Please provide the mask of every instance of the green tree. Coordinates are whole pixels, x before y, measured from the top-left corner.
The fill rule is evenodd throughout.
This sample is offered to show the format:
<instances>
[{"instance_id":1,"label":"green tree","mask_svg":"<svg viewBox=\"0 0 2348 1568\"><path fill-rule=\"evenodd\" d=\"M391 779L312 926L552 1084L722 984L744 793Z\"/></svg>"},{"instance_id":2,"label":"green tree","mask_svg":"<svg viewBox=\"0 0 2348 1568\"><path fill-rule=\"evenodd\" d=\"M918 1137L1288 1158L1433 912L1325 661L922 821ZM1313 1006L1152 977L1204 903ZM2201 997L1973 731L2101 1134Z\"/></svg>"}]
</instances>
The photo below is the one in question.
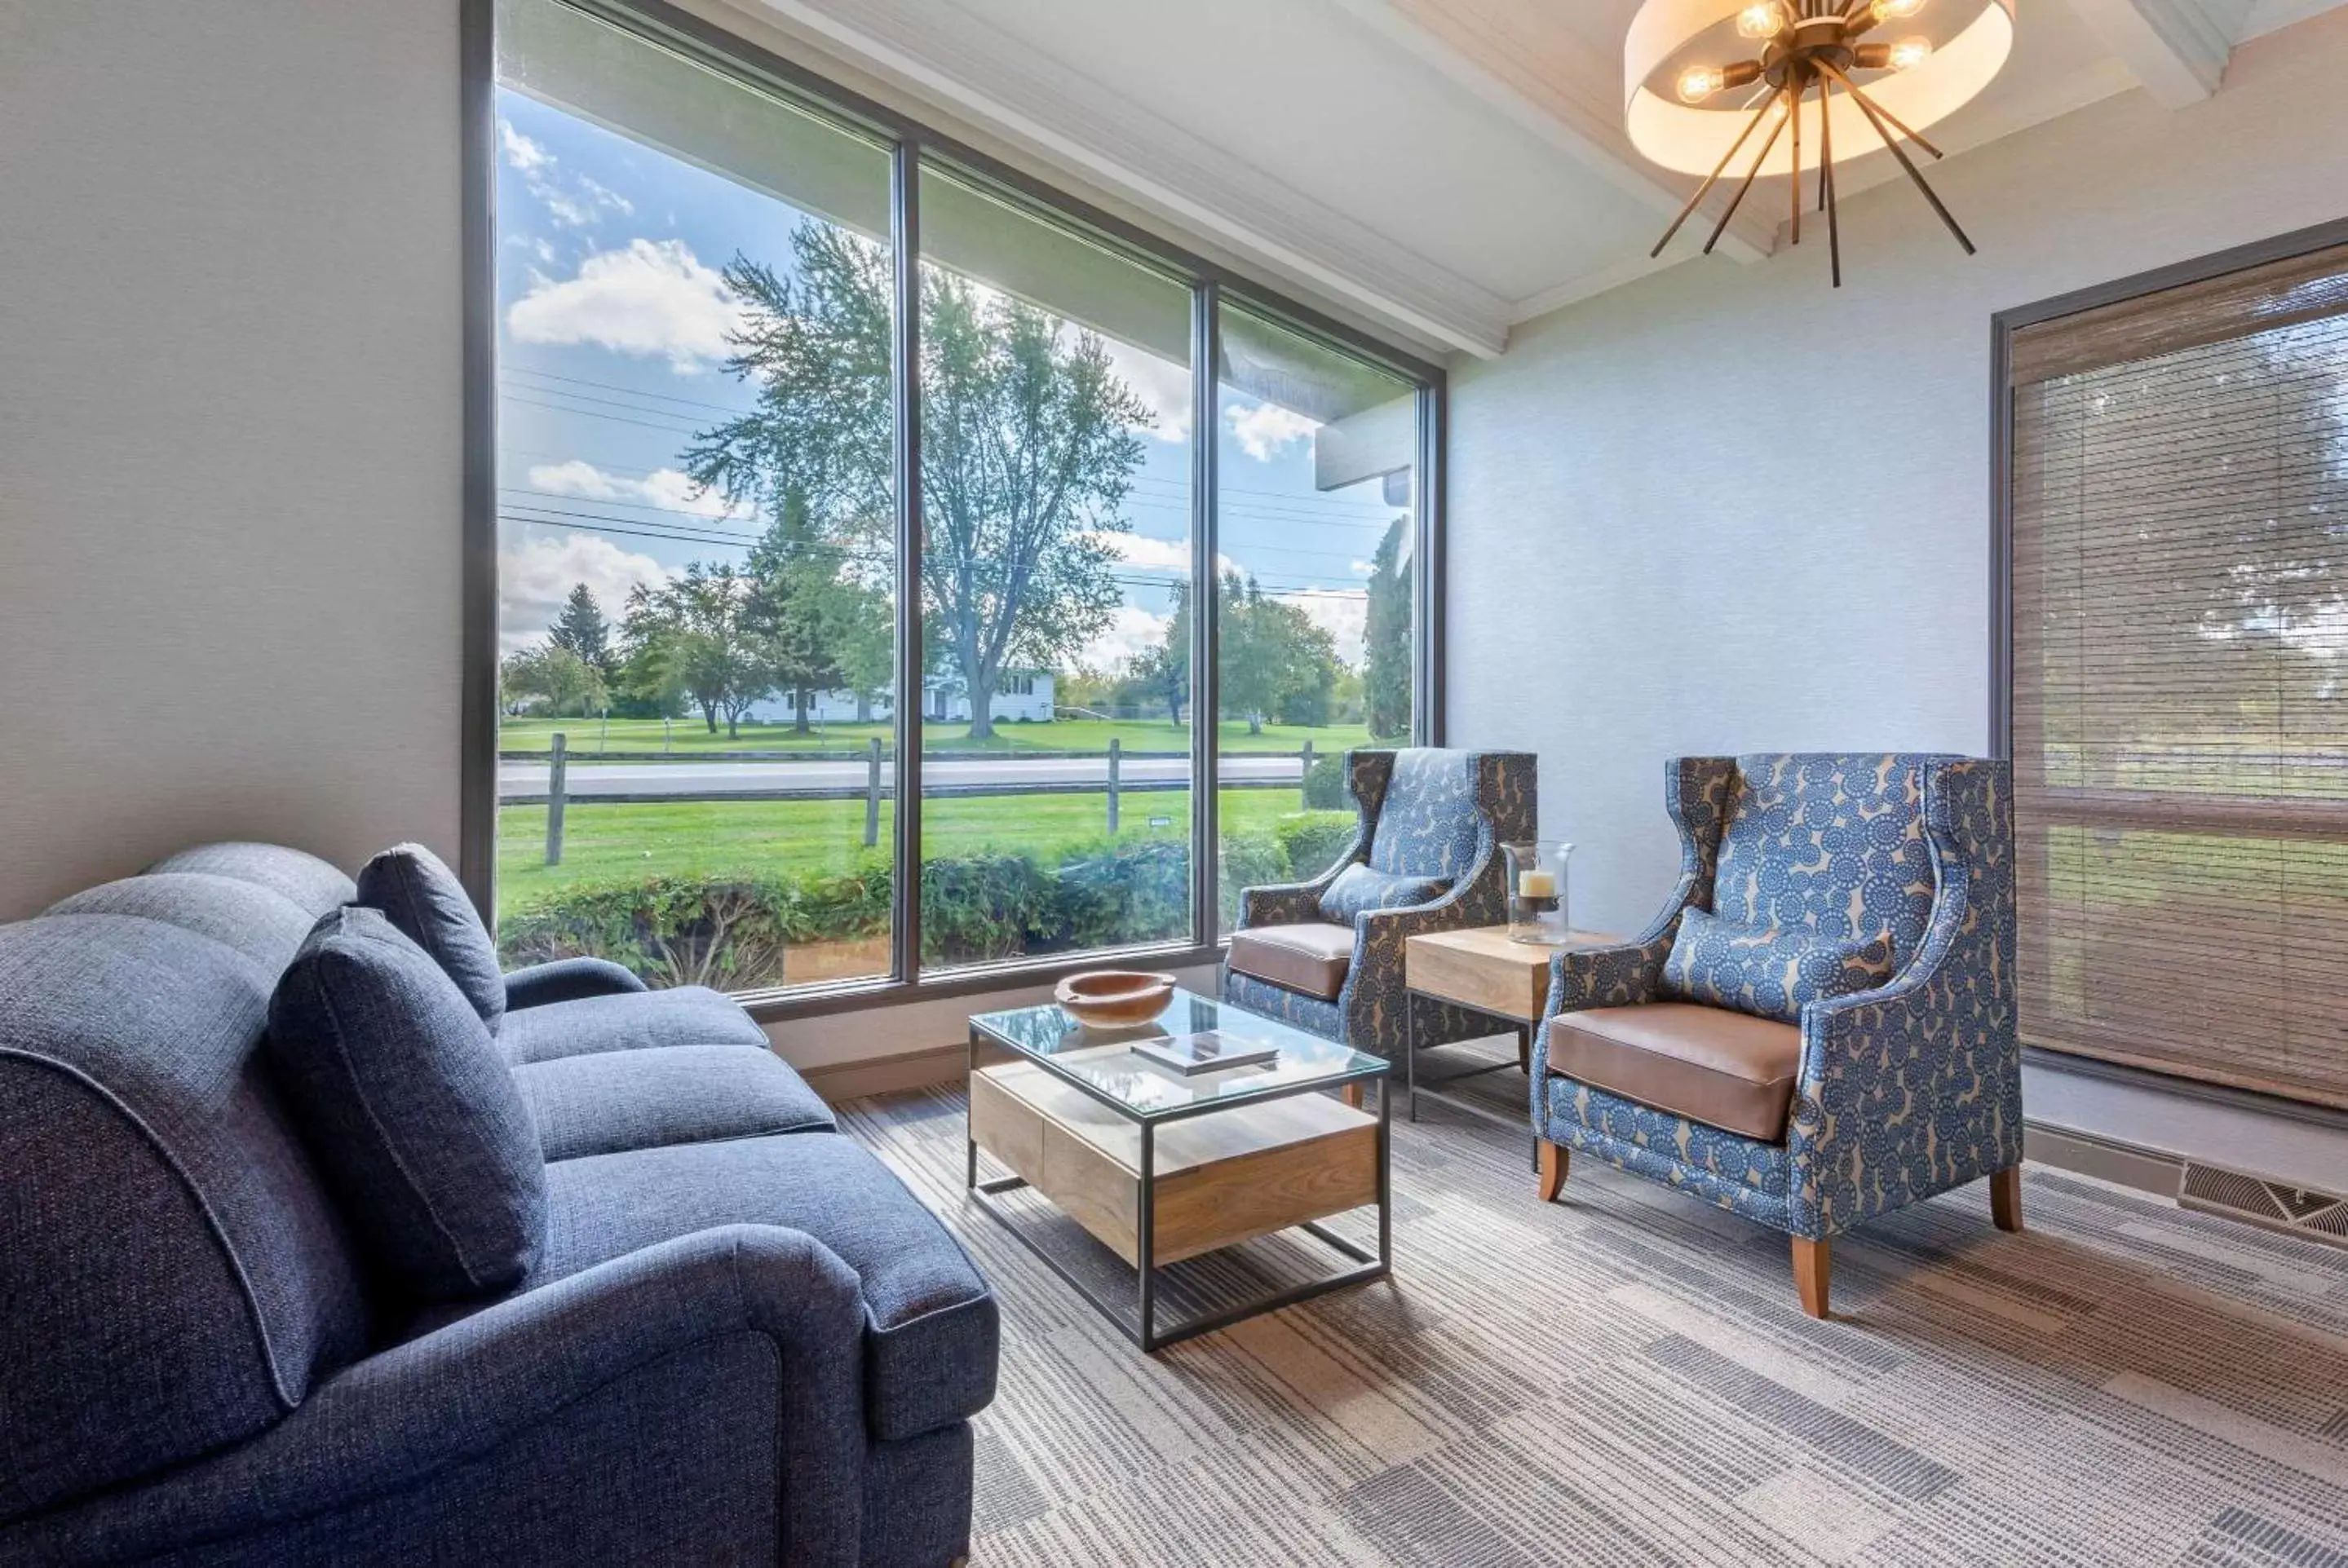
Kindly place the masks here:
<instances>
[{"instance_id":1,"label":"green tree","mask_svg":"<svg viewBox=\"0 0 2348 1568\"><path fill-rule=\"evenodd\" d=\"M737 736L740 715L773 691L773 660L751 621L752 578L732 565L693 562L682 576L655 589L639 583L632 591L622 630L628 650L627 674L631 684L646 696L673 692L701 711L710 733L715 733L722 716L729 737Z\"/></svg>"},{"instance_id":2,"label":"green tree","mask_svg":"<svg viewBox=\"0 0 2348 1568\"><path fill-rule=\"evenodd\" d=\"M602 672L568 647L551 640L506 657L500 671L503 698L510 711L534 702L542 702L549 716L561 717L566 709L574 709L582 717L602 709L608 702L608 692Z\"/></svg>"},{"instance_id":3,"label":"green tree","mask_svg":"<svg viewBox=\"0 0 2348 1568\"><path fill-rule=\"evenodd\" d=\"M1134 661L1130 673L1136 682L1155 688L1166 703L1170 722L1179 727L1189 696L1191 644L1189 583L1185 579L1175 584L1172 590L1174 602L1159 647L1147 650Z\"/></svg>"},{"instance_id":4,"label":"green tree","mask_svg":"<svg viewBox=\"0 0 2348 1568\"><path fill-rule=\"evenodd\" d=\"M960 676L973 705L972 737L992 736L991 699L1006 667L1056 667L1103 630L1120 597L1110 536L1129 527L1119 512L1144 453L1136 430L1153 422L1143 403L1112 373L1104 343L1037 308L932 268L922 275L922 491L925 522L922 585L925 641ZM727 368L758 388L756 408L699 435L682 460L695 482L776 513L795 491L843 561L875 559L891 514L891 258L880 246L812 221L793 232L794 277L736 257L724 277L745 308Z\"/></svg>"},{"instance_id":5,"label":"green tree","mask_svg":"<svg viewBox=\"0 0 2348 1568\"><path fill-rule=\"evenodd\" d=\"M1374 554L1372 574L1368 581L1365 634L1365 663L1363 679L1366 724L1373 737L1406 740L1411 731L1413 587L1409 561L1404 554L1409 518L1395 517Z\"/></svg>"},{"instance_id":6,"label":"green tree","mask_svg":"<svg viewBox=\"0 0 2348 1568\"><path fill-rule=\"evenodd\" d=\"M1220 690L1223 716L1246 718L1251 734L1259 733L1267 716L1290 723L1318 724L1327 722L1330 696L1339 671L1333 637L1296 605L1265 596L1256 579L1227 574L1219 608Z\"/></svg>"},{"instance_id":7,"label":"green tree","mask_svg":"<svg viewBox=\"0 0 2348 1568\"><path fill-rule=\"evenodd\" d=\"M552 644L568 651L607 680L616 674L618 664L610 625L588 584L580 581L572 590L548 634Z\"/></svg>"}]
</instances>

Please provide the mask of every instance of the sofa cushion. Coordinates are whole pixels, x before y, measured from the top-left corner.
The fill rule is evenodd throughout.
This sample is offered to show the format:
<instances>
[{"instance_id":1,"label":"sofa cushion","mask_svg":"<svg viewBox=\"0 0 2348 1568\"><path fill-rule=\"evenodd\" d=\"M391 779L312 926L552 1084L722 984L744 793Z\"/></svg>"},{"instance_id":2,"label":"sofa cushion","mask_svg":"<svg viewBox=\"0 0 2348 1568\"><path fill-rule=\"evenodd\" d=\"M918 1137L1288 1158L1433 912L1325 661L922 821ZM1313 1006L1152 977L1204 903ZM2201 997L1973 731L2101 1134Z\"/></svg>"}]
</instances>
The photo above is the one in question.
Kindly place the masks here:
<instances>
[{"instance_id":1,"label":"sofa cushion","mask_svg":"<svg viewBox=\"0 0 2348 1568\"><path fill-rule=\"evenodd\" d=\"M113 914L156 920L220 941L259 963L273 975L283 968L304 940L318 915L265 885L206 873L164 872L123 878L78 892L50 907L46 915Z\"/></svg>"},{"instance_id":2,"label":"sofa cushion","mask_svg":"<svg viewBox=\"0 0 2348 1568\"><path fill-rule=\"evenodd\" d=\"M806 1134L691 1144L565 1161L547 1167L547 1247L526 1284L533 1287L651 1245L717 1225L767 1224L806 1232L832 1251L859 1276L866 1313L867 1423L876 1440L909 1438L974 1415L994 1397L999 1333L997 1303L958 1244L898 1179L866 1151L838 1133Z\"/></svg>"},{"instance_id":3,"label":"sofa cushion","mask_svg":"<svg viewBox=\"0 0 2348 1568\"><path fill-rule=\"evenodd\" d=\"M538 1254L544 1224L543 1164L535 1128L487 1026L439 967L376 910L352 905L323 917L280 980L269 1011L270 1055L346 1218L386 1277L422 1300L462 1297L501 1288L520 1278Z\"/></svg>"},{"instance_id":4,"label":"sofa cushion","mask_svg":"<svg viewBox=\"0 0 2348 1568\"><path fill-rule=\"evenodd\" d=\"M172 854L145 867L145 874L180 872L220 876L269 888L298 904L313 919L356 897L354 881L332 864L303 851L278 845L256 842L231 841L197 845Z\"/></svg>"},{"instance_id":5,"label":"sofa cushion","mask_svg":"<svg viewBox=\"0 0 2348 1568\"><path fill-rule=\"evenodd\" d=\"M733 999L707 988L682 987L669 989L597 996L536 1006L507 1015L499 1030L499 1043L508 1061L516 1064L604 1052L688 1045L728 1045L771 1052L766 1033Z\"/></svg>"},{"instance_id":6,"label":"sofa cushion","mask_svg":"<svg viewBox=\"0 0 2348 1568\"><path fill-rule=\"evenodd\" d=\"M1357 914L1366 910L1406 907L1430 902L1449 889L1449 882L1447 878L1409 876L1381 872L1356 862L1341 872L1322 895L1318 904L1324 919L1349 927Z\"/></svg>"},{"instance_id":7,"label":"sofa cushion","mask_svg":"<svg viewBox=\"0 0 2348 1568\"><path fill-rule=\"evenodd\" d=\"M1663 1111L1772 1143L1783 1139L1802 1049L1801 1032L1796 1026L1717 1008L1668 1002L1567 1012L1550 1020L1547 1046L1550 1066L1560 1074Z\"/></svg>"},{"instance_id":8,"label":"sofa cushion","mask_svg":"<svg viewBox=\"0 0 2348 1568\"><path fill-rule=\"evenodd\" d=\"M830 1111L792 1068L770 1052L720 1046L677 1046L561 1058L516 1066L512 1076L538 1129L542 1153L549 1162L640 1149L836 1127Z\"/></svg>"},{"instance_id":9,"label":"sofa cushion","mask_svg":"<svg viewBox=\"0 0 2348 1568\"><path fill-rule=\"evenodd\" d=\"M1320 922L1244 928L1233 933L1227 959L1231 969L1323 1000L1334 999L1341 994L1353 958L1356 935L1352 926Z\"/></svg>"},{"instance_id":10,"label":"sofa cushion","mask_svg":"<svg viewBox=\"0 0 2348 1568\"><path fill-rule=\"evenodd\" d=\"M1887 982L1892 972L1892 943L1887 932L1869 938L1831 938L1805 927L1759 927L1725 921L1698 907L1684 909L1662 973L1662 993L1671 998L1797 1024L1805 1002L1875 989Z\"/></svg>"},{"instance_id":11,"label":"sofa cushion","mask_svg":"<svg viewBox=\"0 0 2348 1568\"><path fill-rule=\"evenodd\" d=\"M409 842L378 853L363 866L356 882L357 901L386 915L394 926L441 966L488 1026L496 1030L506 1009L506 987L495 943L456 875L427 848Z\"/></svg>"}]
</instances>

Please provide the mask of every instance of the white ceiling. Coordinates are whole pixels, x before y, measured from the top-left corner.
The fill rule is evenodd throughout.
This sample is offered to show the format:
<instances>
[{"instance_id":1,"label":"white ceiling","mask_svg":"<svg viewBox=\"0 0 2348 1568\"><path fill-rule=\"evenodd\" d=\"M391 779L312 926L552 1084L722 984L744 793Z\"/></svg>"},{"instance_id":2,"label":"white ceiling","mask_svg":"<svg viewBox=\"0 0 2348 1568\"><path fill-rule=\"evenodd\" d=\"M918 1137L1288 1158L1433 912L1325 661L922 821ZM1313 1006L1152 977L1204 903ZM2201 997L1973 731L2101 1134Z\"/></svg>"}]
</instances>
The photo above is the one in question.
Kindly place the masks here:
<instances>
[{"instance_id":1,"label":"white ceiling","mask_svg":"<svg viewBox=\"0 0 2348 1568\"><path fill-rule=\"evenodd\" d=\"M1646 253L1694 183L1644 163L1620 132L1622 36L1639 0L729 0L930 105L1310 292L1437 350L1498 354L1512 324L1694 254L1702 237L1679 239L1662 264ZM2020 0L2015 55L1996 83L1932 135L1952 156L2137 85L2174 108L2217 91L2232 45L2338 5L2343 0ZM1722 245L1746 261L1773 250L1784 197L1758 188ZM1844 193L1899 174L1880 151L1841 168Z\"/></svg>"}]
</instances>

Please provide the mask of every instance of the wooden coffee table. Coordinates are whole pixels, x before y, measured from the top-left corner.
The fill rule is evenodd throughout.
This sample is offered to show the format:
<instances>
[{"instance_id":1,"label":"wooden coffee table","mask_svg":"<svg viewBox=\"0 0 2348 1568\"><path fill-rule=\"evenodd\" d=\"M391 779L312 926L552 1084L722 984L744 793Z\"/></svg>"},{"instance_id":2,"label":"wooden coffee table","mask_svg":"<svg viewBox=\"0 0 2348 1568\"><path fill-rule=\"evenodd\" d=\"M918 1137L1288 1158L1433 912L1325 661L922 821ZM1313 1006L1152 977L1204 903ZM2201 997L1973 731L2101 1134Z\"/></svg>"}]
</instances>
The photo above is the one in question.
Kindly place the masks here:
<instances>
[{"instance_id":1,"label":"wooden coffee table","mask_svg":"<svg viewBox=\"0 0 2348 1568\"><path fill-rule=\"evenodd\" d=\"M1179 989L1152 1023L1117 1030L1086 1030L1055 1004L971 1018L966 1184L972 1198L1146 1351L1388 1273L1391 1256L1390 1107L1384 1092L1375 1115L1344 1101L1389 1071L1386 1061ZM1300 1230L1336 1251L1351 1266L1160 1328L1158 1320L1159 1272L1169 1264L1290 1228ZM1035 1190L1135 1269L1138 1312L1101 1296L994 1200L1022 1186ZM1188 1077L1134 1054L1135 1041L1214 1030L1277 1045L1272 1062ZM1379 1214L1375 1254L1327 1229L1318 1221L1374 1204ZM1014 1174L981 1182L982 1151Z\"/></svg>"}]
</instances>

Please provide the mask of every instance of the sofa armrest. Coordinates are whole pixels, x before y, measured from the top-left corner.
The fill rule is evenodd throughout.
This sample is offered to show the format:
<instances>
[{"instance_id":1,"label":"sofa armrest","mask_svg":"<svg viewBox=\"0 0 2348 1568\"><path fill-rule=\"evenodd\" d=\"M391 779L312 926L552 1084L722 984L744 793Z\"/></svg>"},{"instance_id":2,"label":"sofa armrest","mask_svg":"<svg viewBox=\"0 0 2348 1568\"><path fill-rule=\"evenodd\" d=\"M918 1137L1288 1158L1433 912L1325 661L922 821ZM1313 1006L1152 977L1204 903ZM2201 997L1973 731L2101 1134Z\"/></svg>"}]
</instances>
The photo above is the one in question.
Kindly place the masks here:
<instances>
[{"instance_id":1,"label":"sofa armrest","mask_svg":"<svg viewBox=\"0 0 2348 1568\"><path fill-rule=\"evenodd\" d=\"M428 1491L479 1462L544 1444L551 1430L592 1409L597 1396L639 1380L638 1399L677 1401L675 1422L708 1419L709 1391L670 1390L667 1369L684 1353L748 1335L772 1342L782 1402L760 1419L777 1431L780 1459L772 1518L744 1522L747 1534L770 1533L781 1562L849 1565L857 1562L865 1432L860 1392L864 1309L857 1276L805 1233L773 1226L736 1225L706 1230L632 1254L491 1306L337 1371L284 1419L251 1441L151 1481L0 1531L0 1557L25 1562L120 1561L195 1544L222 1545L387 1498ZM454 1505L430 1520L432 1556L494 1561L509 1534L496 1512ZM582 1540L588 1539L599 1497L586 1494L561 1507ZM612 1496L643 1494L613 1479Z\"/></svg>"},{"instance_id":2,"label":"sofa armrest","mask_svg":"<svg viewBox=\"0 0 2348 1568\"><path fill-rule=\"evenodd\" d=\"M506 1006L510 1011L592 997L647 990L646 983L634 973L610 960L590 957L576 957L539 964L505 974Z\"/></svg>"}]
</instances>

